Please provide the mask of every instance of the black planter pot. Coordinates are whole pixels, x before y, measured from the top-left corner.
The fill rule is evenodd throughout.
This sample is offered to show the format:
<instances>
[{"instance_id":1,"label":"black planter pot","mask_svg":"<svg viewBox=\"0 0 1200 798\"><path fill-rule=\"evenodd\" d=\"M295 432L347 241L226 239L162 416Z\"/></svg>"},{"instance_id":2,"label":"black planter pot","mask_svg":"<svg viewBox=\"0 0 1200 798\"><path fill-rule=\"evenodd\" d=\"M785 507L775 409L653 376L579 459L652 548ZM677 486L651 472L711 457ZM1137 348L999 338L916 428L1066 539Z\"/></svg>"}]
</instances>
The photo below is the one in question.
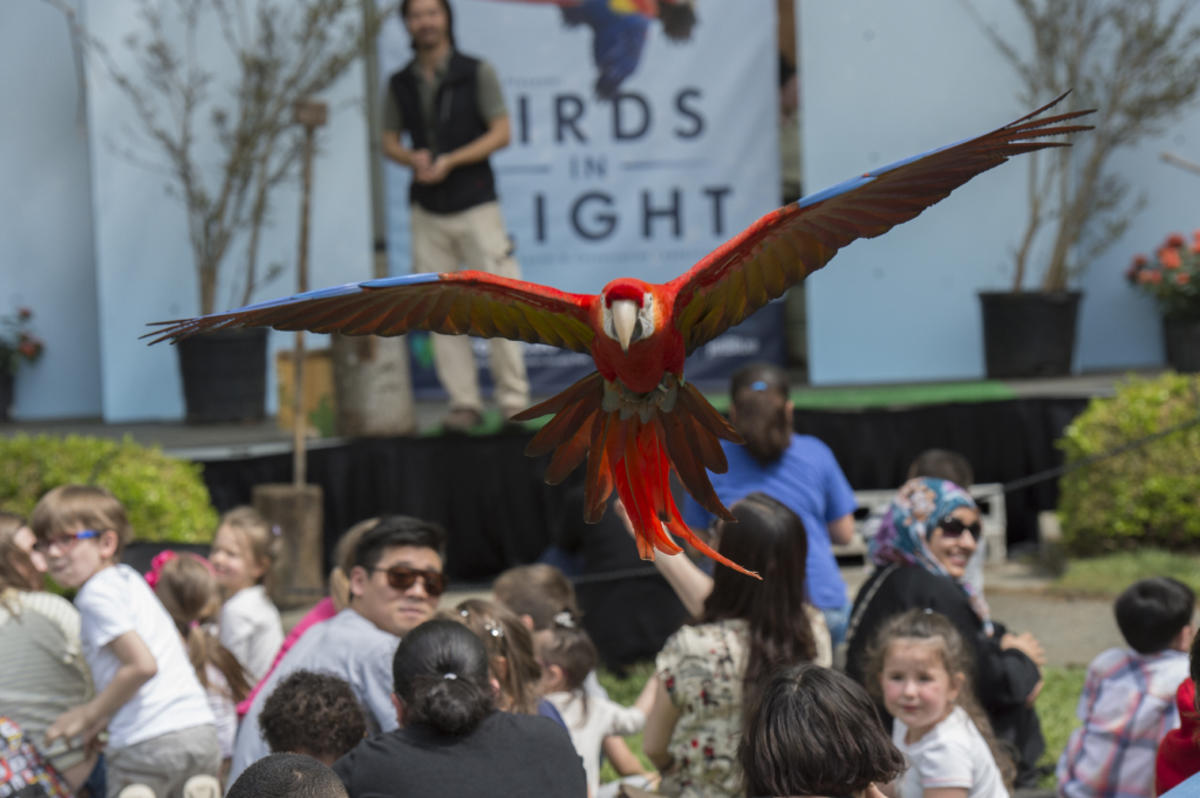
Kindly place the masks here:
<instances>
[{"instance_id":1,"label":"black planter pot","mask_svg":"<svg viewBox=\"0 0 1200 798\"><path fill-rule=\"evenodd\" d=\"M1167 364L1177 372L1200 372L1200 320L1187 320L1163 318L1163 330Z\"/></svg>"},{"instance_id":2,"label":"black planter pot","mask_svg":"<svg viewBox=\"0 0 1200 798\"><path fill-rule=\"evenodd\" d=\"M1069 374L1074 350L1080 292L1064 292L1046 293L980 292L987 378L999 379L1061 376Z\"/></svg>"},{"instance_id":3,"label":"black planter pot","mask_svg":"<svg viewBox=\"0 0 1200 798\"><path fill-rule=\"evenodd\" d=\"M259 421L265 417L265 396L267 357L267 330L263 328L223 330L183 339L177 344L180 370L183 383L187 423L194 424L225 422Z\"/></svg>"},{"instance_id":4,"label":"black planter pot","mask_svg":"<svg viewBox=\"0 0 1200 798\"><path fill-rule=\"evenodd\" d=\"M14 375L5 369L0 369L0 422L6 422L10 420L9 413L14 398L15 384Z\"/></svg>"}]
</instances>

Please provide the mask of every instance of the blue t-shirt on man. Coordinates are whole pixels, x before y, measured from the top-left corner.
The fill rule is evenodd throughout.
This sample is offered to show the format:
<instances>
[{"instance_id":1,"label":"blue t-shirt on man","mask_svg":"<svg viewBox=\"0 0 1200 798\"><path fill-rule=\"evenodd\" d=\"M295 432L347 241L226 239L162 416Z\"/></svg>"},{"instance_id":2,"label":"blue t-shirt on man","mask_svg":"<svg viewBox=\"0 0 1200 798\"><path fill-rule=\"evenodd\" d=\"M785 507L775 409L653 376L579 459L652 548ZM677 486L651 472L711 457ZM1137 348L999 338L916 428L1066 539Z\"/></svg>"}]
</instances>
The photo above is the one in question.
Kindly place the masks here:
<instances>
[{"instance_id":1,"label":"blue t-shirt on man","mask_svg":"<svg viewBox=\"0 0 1200 798\"><path fill-rule=\"evenodd\" d=\"M826 524L856 510L856 502L853 492L829 447L815 437L793 433L791 443L778 460L763 467L743 446L721 441L729 466L725 474L709 473L716 494L727 507L753 492L762 492L783 503L799 516L807 532L806 582L810 600L815 607L824 610L840 609L847 605L846 586L839 572ZM688 494L683 509L683 519L694 529L705 529L714 517Z\"/></svg>"}]
</instances>

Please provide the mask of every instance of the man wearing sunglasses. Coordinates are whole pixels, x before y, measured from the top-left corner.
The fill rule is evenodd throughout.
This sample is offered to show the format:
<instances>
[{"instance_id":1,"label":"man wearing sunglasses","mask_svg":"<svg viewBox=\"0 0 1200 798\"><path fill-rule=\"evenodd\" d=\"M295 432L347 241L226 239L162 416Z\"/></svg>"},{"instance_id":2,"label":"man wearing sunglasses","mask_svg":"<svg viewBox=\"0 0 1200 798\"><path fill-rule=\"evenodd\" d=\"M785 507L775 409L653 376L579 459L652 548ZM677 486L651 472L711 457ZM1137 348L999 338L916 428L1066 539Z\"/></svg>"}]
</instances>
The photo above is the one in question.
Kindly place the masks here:
<instances>
[{"instance_id":1,"label":"man wearing sunglasses","mask_svg":"<svg viewBox=\"0 0 1200 798\"><path fill-rule=\"evenodd\" d=\"M350 603L342 612L308 630L284 656L254 700L239 729L229 781L270 752L257 722L263 705L282 679L300 669L328 673L345 679L368 712L371 731L388 731L398 726L390 696L392 691L392 660L401 637L433 616L446 585L442 567L445 534L438 525L405 516L386 516L362 536L354 551L350 580Z\"/></svg>"}]
</instances>

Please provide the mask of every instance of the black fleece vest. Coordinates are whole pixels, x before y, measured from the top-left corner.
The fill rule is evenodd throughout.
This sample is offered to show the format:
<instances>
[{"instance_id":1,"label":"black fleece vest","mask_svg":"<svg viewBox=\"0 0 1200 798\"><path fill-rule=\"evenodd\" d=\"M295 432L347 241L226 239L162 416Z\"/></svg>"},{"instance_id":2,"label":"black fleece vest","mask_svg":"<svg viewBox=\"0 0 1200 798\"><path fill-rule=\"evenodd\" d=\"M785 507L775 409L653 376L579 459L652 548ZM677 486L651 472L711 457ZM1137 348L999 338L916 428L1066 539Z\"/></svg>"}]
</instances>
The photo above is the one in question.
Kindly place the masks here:
<instances>
[{"instance_id":1,"label":"black fleece vest","mask_svg":"<svg viewBox=\"0 0 1200 798\"><path fill-rule=\"evenodd\" d=\"M437 118L431 126L435 129L439 148L433 155L448 153L477 139L488 131L488 122L479 116L477 100L477 80L479 60L454 52L450 58L446 74L436 93L434 107ZM454 213L496 199L494 177L488 159L453 169L441 183L430 185L412 181L410 188L410 201L433 213ZM412 141L412 149L430 148L426 133L426 121L419 101L417 66L415 59L402 70L392 76L389 85Z\"/></svg>"}]
</instances>

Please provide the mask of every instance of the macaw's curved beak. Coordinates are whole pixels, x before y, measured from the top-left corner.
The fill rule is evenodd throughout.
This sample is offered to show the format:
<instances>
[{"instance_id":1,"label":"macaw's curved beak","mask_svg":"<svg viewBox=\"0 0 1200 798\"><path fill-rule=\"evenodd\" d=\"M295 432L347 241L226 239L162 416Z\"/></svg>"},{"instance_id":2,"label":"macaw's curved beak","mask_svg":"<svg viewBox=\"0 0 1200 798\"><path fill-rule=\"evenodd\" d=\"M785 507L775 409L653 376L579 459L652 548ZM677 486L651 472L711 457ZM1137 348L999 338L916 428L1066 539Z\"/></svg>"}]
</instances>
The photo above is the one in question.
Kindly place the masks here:
<instances>
[{"instance_id":1,"label":"macaw's curved beak","mask_svg":"<svg viewBox=\"0 0 1200 798\"><path fill-rule=\"evenodd\" d=\"M611 302L610 309L612 315L613 327L622 350L627 352L632 339L634 330L638 320L639 309L637 303L632 300L624 299L616 299Z\"/></svg>"}]
</instances>

